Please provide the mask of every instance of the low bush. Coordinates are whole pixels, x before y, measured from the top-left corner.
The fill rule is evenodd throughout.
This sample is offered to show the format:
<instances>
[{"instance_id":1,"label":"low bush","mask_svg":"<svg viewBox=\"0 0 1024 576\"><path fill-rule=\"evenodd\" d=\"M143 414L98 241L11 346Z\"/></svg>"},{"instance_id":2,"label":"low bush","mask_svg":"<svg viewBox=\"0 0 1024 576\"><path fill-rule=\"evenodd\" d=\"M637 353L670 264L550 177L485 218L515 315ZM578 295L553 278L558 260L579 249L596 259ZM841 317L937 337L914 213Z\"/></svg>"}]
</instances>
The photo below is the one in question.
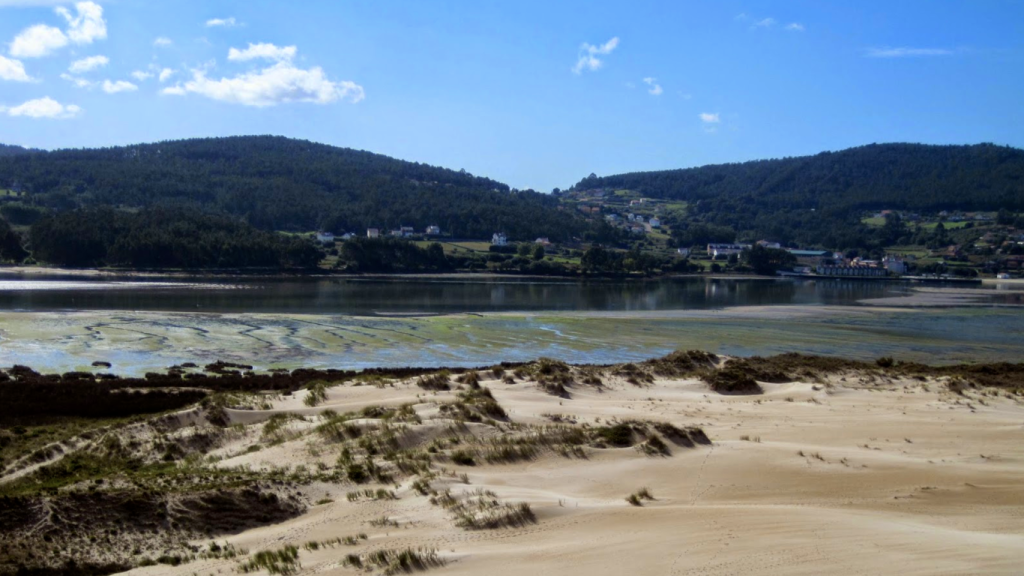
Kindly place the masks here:
<instances>
[{"instance_id":1,"label":"low bush","mask_svg":"<svg viewBox=\"0 0 1024 576\"><path fill-rule=\"evenodd\" d=\"M254 572L265 569L269 574L286 576L296 574L302 568L298 561L299 552L297 547L293 545L287 545L277 550L268 550L257 552L251 559L240 566L239 570L244 573Z\"/></svg>"},{"instance_id":2,"label":"low bush","mask_svg":"<svg viewBox=\"0 0 1024 576\"><path fill-rule=\"evenodd\" d=\"M426 390L439 391L445 391L450 390L450 375L445 371L422 376L416 380L417 386Z\"/></svg>"}]
</instances>

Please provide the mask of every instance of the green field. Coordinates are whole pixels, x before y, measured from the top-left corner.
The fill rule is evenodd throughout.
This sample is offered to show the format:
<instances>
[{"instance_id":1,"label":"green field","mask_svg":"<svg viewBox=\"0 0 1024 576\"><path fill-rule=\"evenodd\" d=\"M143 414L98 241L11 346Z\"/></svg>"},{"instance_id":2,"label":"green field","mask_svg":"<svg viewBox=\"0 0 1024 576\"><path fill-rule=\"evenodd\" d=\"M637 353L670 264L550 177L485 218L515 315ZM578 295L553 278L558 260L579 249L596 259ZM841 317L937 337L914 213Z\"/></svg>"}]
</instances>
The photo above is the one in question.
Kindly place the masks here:
<instances>
[{"instance_id":1,"label":"green field","mask_svg":"<svg viewBox=\"0 0 1024 576\"><path fill-rule=\"evenodd\" d=\"M968 223L967 221L960 221L958 222L943 222L944 227L948 230L964 228ZM935 229L939 222L931 222L929 223L919 224L919 228L930 231Z\"/></svg>"},{"instance_id":2,"label":"green field","mask_svg":"<svg viewBox=\"0 0 1024 576\"><path fill-rule=\"evenodd\" d=\"M885 217L866 217L861 219L861 222L869 226L876 227L882 227L885 223ZM948 221L943 223L947 230L964 228L968 223L967 221L951 222ZM938 222L917 223L917 227L921 229L931 231L937 226Z\"/></svg>"},{"instance_id":3,"label":"green field","mask_svg":"<svg viewBox=\"0 0 1024 576\"><path fill-rule=\"evenodd\" d=\"M907 256L914 256L918 258L923 258L929 256L930 252L926 247L918 245L909 245L901 246L895 245L897 246L891 246L886 249L887 252L899 254Z\"/></svg>"},{"instance_id":4,"label":"green field","mask_svg":"<svg viewBox=\"0 0 1024 576\"><path fill-rule=\"evenodd\" d=\"M420 240L413 243L421 248L425 248L434 243L441 243L445 254L452 254L469 252L474 253L485 253L489 252L490 242L484 241L471 241L449 242L438 240Z\"/></svg>"}]
</instances>

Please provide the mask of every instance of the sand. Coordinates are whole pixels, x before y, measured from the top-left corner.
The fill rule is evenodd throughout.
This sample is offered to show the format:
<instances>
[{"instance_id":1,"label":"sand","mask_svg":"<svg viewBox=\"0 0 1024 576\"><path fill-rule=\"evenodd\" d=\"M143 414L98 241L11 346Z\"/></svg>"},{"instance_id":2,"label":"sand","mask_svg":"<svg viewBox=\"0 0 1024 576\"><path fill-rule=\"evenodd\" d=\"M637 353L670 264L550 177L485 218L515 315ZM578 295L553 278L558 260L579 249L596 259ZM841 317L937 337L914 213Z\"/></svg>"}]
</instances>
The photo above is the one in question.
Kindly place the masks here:
<instances>
[{"instance_id":1,"label":"sand","mask_svg":"<svg viewBox=\"0 0 1024 576\"><path fill-rule=\"evenodd\" d=\"M436 549L449 564L430 573L454 575L795 574L1020 574L1024 565L1024 403L1001 392L969 391L967 397L953 394L939 381L895 381L849 376L821 382L765 384L765 395L722 397L695 380L660 379L643 388L613 379L602 390L574 387L570 400L547 395L530 382L485 381L515 423L540 424L549 421L545 414L562 414L581 423L633 418L702 427L713 442L710 446L672 447L671 457L649 457L632 448L595 450L588 459L567 459L550 453L523 464L455 466L451 472L468 474L469 485L452 478L436 481L457 493L482 488L494 491L502 500L529 502L538 522L521 528L466 531L404 482L395 490L399 500L348 502L345 495L353 486L320 484L306 488L310 499L333 498L282 524L253 529L226 539L252 552L365 532L370 538L361 546L300 550L301 574L357 574L341 564L344 554L386 548L424 547ZM403 383L387 388L339 386L329 390L326 402L312 409L302 403L304 392L275 402L272 410L231 414L237 421L256 422L275 413L296 412L310 416L327 409L343 412L373 405L413 403L428 429L434 400L448 398ZM328 449L297 423L289 442L226 459L220 465L283 466L311 465L334 454L311 454ZM135 569L132 574L227 574L238 566L233 560L201 560L174 568L163 566ZM625 496L647 486L656 499L638 507L627 504ZM398 527L375 528L368 521L386 514ZM222 455L239 454L246 440L217 449Z\"/></svg>"}]
</instances>

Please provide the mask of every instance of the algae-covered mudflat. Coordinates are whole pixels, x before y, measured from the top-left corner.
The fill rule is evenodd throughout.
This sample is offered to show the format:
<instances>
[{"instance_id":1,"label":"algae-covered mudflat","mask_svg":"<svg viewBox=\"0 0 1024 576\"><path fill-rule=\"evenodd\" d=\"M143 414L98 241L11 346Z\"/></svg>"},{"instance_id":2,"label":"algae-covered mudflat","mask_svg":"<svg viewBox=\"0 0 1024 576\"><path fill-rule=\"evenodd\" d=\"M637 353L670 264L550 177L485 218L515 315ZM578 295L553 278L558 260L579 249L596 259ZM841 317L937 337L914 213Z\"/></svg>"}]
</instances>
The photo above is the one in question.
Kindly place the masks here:
<instances>
[{"instance_id":1,"label":"algae-covered mudflat","mask_svg":"<svg viewBox=\"0 0 1024 576\"><path fill-rule=\"evenodd\" d=\"M49 371L90 370L94 361L110 362L119 374L138 374L186 362L236 361L262 369L312 367L472 366L549 357L576 363L611 363L643 359L681 348L707 350L732 355L766 355L791 351L866 359L888 356L931 363L1014 360L1024 351L1024 291L1011 288L916 287L900 283L684 278L626 282L517 279L409 278L166 280L63 278L14 275L0 282L0 365L22 364Z\"/></svg>"},{"instance_id":2,"label":"algae-covered mudflat","mask_svg":"<svg viewBox=\"0 0 1024 576\"><path fill-rule=\"evenodd\" d=\"M607 363L637 360L679 349L700 349L733 355L765 355L791 351L865 359L887 356L930 363L1009 360L1024 356L1024 325L1020 308L891 308L810 306L770 306L691 311L619 312L487 313L405 317L367 317L336 315L230 314L109 311L51 312L0 312L0 364L22 364L48 371L86 370L95 361L111 362L120 374L138 374L185 362L205 363L219 359L250 364L258 369L312 367L358 368L378 366L473 366L505 361L523 361L545 356L576 363Z\"/></svg>"}]
</instances>

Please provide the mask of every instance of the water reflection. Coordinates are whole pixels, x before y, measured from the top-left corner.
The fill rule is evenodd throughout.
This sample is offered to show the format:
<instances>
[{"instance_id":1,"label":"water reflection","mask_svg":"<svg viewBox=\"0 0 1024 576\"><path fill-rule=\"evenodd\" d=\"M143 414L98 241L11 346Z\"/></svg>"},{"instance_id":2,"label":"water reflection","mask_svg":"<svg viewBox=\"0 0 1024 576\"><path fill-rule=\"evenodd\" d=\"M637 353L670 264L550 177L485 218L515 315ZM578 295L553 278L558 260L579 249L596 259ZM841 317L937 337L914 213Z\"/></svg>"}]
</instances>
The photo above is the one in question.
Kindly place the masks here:
<instances>
[{"instance_id":1,"label":"water reflection","mask_svg":"<svg viewBox=\"0 0 1024 576\"><path fill-rule=\"evenodd\" d=\"M301 313L369 315L377 314L518 311L646 311L780 305L845 305L866 299L906 295L911 289L905 284L848 280L764 280L684 278L637 281L577 281L553 279L433 279L413 278L379 279L353 278L271 279L192 282L185 283L78 279L68 285L66 279L33 277L27 280L9 279L3 282L6 289L0 290L0 310L109 310Z\"/></svg>"}]
</instances>

